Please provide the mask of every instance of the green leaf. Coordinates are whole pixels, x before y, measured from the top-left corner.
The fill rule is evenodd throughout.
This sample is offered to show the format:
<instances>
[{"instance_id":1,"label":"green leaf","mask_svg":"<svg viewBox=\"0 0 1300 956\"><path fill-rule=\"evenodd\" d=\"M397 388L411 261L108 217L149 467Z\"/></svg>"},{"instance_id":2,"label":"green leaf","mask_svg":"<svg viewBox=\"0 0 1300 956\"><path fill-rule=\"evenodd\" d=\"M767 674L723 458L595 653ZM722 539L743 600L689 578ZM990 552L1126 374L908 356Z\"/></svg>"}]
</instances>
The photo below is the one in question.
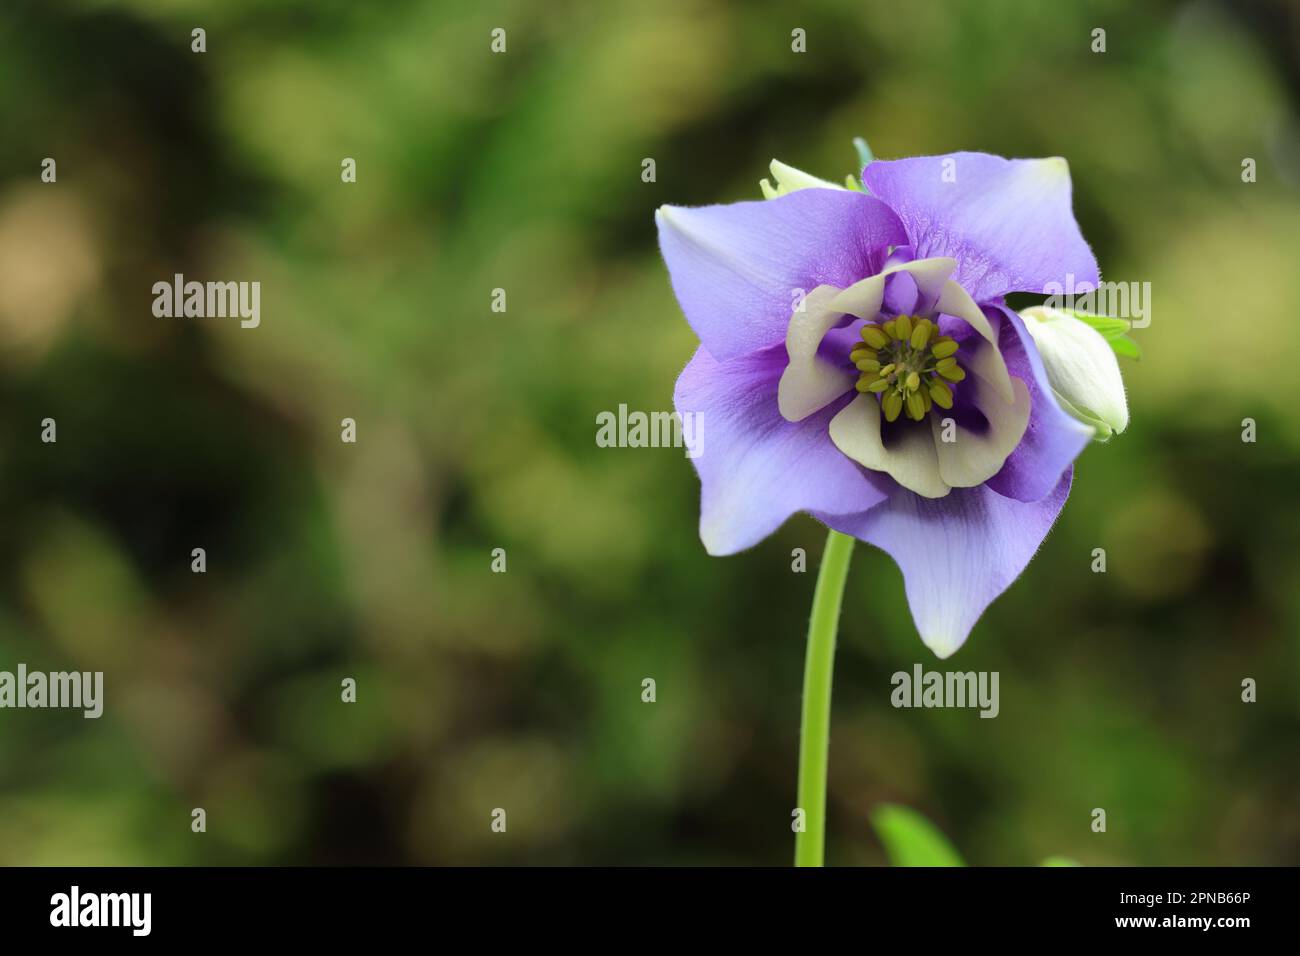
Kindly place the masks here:
<instances>
[{"instance_id":1,"label":"green leaf","mask_svg":"<svg viewBox=\"0 0 1300 956\"><path fill-rule=\"evenodd\" d=\"M1077 861L1067 857L1059 856L1052 856L1044 859L1040 865L1044 867L1079 867L1082 865Z\"/></svg>"},{"instance_id":2,"label":"green leaf","mask_svg":"<svg viewBox=\"0 0 1300 956\"><path fill-rule=\"evenodd\" d=\"M876 808L870 818L893 866L965 866L964 861L942 832L923 816L912 809L900 805L884 804Z\"/></svg>"}]
</instances>

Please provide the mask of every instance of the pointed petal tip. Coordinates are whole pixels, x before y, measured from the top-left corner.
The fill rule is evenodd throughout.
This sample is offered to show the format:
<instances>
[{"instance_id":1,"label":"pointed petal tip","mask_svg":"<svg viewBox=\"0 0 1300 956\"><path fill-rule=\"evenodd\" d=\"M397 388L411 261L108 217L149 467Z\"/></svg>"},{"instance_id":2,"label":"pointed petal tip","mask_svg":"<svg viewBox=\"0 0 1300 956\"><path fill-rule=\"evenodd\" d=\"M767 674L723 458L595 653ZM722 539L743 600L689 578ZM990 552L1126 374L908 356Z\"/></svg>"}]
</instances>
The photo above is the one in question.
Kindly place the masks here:
<instances>
[{"instance_id":1,"label":"pointed petal tip","mask_svg":"<svg viewBox=\"0 0 1300 956\"><path fill-rule=\"evenodd\" d=\"M696 217L691 214L698 212L699 207L686 206L669 204L664 204L656 208L655 213L656 221L661 225L666 224L680 232L686 232L693 228Z\"/></svg>"},{"instance_id":2,"label":"pointed petal tip","mask_svg":"<svg viewBox=\"0 0 1300 956\"><path fill-rule=\"evenodd\" d=\"M704 545L706 553L709 557L727 557L734 553L720 547L715 541L711 543L710 539L701 532L701 540Z\"/></svg>"},{"instance_id":3,"label":"pointed petal tip","mask_svg":"<svg viewBox=\"0 0 1300 956\"><path fill-rule=\"evenodd\" d=\"M755 546L758 540L748 540L738 537L739 533L737 529L718 521L707 523L702 513L699 528L699 536L707 555L715 558L730 557Z\"/></svg>"},{"instance_id":4,"label":"pointed petal tip","mask_svg":"<svg viewBox=\"0 0 1300 956\"><path fill-rule=\"evenodd\" d=\"M724 534L725 529L715 522L709 522L704 512L702 511L699 524L699 536L707 554L711 557L724 557L736 552L735 549L728 549Z\"/></svg>"},{"instance_id":5,"label":"pointed petal tip","mask_svg":"<svg viewBox=\"0 0 1300 956\"><path fill-rule=\"evenodd\" d=\"M1039 161L1040 167L1046 171L1059 175L1069 176L1069 165L1068 160L1061 156L1045 157Z\"/></svg>"},{"instance_id":6,"label":"pointed petal tip","mask_svg":"<svg viewBox=\"0 0 1300 956\"><path fill-rule=\"evenodd\" d=\"M933 635L921 634L921 640L935 655L939 660L945 660L949 658L964 644L966 635L957 636L953 634Z\"/></svg>"}]
</instances>

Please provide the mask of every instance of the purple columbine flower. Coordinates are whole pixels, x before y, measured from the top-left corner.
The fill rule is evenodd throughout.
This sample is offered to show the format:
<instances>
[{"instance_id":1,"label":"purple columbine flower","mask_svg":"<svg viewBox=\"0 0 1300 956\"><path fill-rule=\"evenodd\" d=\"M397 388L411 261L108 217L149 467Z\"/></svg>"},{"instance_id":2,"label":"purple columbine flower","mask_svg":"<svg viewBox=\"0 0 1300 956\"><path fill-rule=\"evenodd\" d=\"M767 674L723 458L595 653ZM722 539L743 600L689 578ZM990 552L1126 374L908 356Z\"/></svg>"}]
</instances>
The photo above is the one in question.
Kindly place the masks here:
<instances>
[{"instance_id":1,"label":"purple columbine flower","mask_svg":"<svg viewBox=\"0 0 1300 956\"><path fill-rule=\"evenodd\" d=\"M862 175L866 193L841 188L774 163L773 172L796 182L794 190L763 188L770 200L691 208L664 206L656 213L660 245L677 299L702 344L676 382L676 411L703 417L711 445L695 462L702 484L700 535L710 555L731 554L755 545L798 511L890 553L904 574L907 597L922 640L942 659L958 649L985 608L1021 573L1053 524L1069 492L1073 461L1095 433L1060 402L1026 321L1003 304L1010 291L1042 293L1053 285L1099 283L1098 265L1071 212L1071 181L1065 159L1011 160L976 152L869 163Z\"/></svg>"}]
</instances>

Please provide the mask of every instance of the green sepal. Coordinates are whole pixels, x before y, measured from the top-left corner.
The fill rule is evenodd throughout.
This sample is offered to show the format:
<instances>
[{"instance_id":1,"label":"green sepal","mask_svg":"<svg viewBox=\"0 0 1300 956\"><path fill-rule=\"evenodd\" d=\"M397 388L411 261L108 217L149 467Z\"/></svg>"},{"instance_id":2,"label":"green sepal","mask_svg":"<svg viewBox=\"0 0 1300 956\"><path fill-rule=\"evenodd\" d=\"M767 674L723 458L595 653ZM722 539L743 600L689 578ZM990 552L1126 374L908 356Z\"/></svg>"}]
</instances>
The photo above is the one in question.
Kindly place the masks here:
<instances>
[{"instance_id":1,"label":"green sepal","mask_svg":"<svg viewBox=\"0 0 1300 956\"><path fill-rule=\"evenodd\" d=\"M1127 336L1121 336L1107 340L1113 350L1118 356L1136 361L1141 359L1142 353L1140 348L1136 342Z\"/></svg>"},{"instance_id":2,"label":"green sepal","mask_svg":"<svg viewBox=\"0 0 1300 956\"><path fill-rule=\"evenodd\" d=\"M866 168L875 158L869 146L863 137L854 137L853 144L858 154L860 170Z\"/></svg>"},{"instance_id":3,"label":"green sepal","mask_svg":"<svg viewBox=\"0 0 1300 956\"><path fill-rule=\"evenodd\" d=\"M1066 397L1055 389L1051 389L1053 395L1064 411L1079 421L1093 429L1093 440L1102 443L1108 442L1114 436L1114 429L1094 412L1069 401Z\"/></svg>"},{"instance_id":4,"label":"green sepal","mask_svg":"<svg viewBox=\"0 0 1300 956\"><path fill-rule=\"evenodd\" d=\"M1137 343L1126 335L1131 329L1131 322L1120 318L1093 314L1071 309L1063 310L1087 324L1100 333L1118 356L1139 361L1142 353Z\"/></svg>"},{"instance_id":5,"label":"green sepal","mask_svg":"<svg viewBox=\"0 0 1300 956\"><path fill-rule=\"evenodd\" d=\"M853 144L859 157L859 171L857 177L849 176L848 178L851 182L851 188L869 195L869 191L862 181L862 174L868 165L874 161L875 157L865 139L861 137L854 137Z\"/></svg>"}]
</instances>

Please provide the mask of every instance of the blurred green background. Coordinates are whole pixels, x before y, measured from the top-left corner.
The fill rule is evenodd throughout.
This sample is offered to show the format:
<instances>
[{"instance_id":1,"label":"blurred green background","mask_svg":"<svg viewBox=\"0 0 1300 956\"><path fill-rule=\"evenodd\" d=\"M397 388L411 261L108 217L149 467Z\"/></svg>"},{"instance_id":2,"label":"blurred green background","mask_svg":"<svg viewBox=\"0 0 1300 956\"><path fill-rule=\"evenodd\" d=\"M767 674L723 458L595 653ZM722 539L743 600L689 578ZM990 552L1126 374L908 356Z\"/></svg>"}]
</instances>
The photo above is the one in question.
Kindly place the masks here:
<instances>
[{"instance_id":1,"label":"blurred green background","mask_svg":"<svg viewBox=\"0 0 1300 956\"><path fill-rule=\"evenodd\" d=\"M1206 3L643 3L6 0L0 29L0 668L104 670L106 715L96 722L69 711L0 711L0 864L788 864L805 623L824 529L803 516L745 555L710 560L697 539L698 483L681 450L596 448L596 414L611 409L668 410L675 377L695 348L655 248L655 207L753 198L773 156L837 181L855 169L851 137L865 135L881 158L969 149L1070 159L1077 215L1108 279L1153 283L1143 362L1125 364L1133 424L1117 441L1085 451L1067 510L1026 574L984 617L960 654L941 666L917 640L891 560L859 546L846 600L835 688L828 863L884 863L869 814L886 800L920 810L975 864L1034 864L1055 853L1092 865L1300 863L1300 378L1295 334L1300 296L1300 14L1288 0L1229 8ZM1001 672L1001 715L891 709L889 675L913 665ZM262 324L154 318L151 285L173 276L262 282ZM791 573L791 549L808 549L810 572ZM57 158L58 184L40 183L42 158ZM42 418L57 419L58 444L39 442ZM358 703L340 703L342 678L358 679ZM1090 573L1093 548L1108 549L1108 574ZM193 547L207 548L208 573L190 573ZM1244 677L1259 681L1259 703L1240 702ZM340 442L341 418L358 421L358 443ZM207 833L190 832L190 808L207 810ZM190 52L191 28L207 29L207 53ZM1108 833L1091 832L1091 808L1107 809ZM508 573L490 573L492 549L506 548ZM342 158L356 158L358 182L340 182ZM508 810L507 834L488 828L495 807ZM1258 421L1258 442L1241 442L1242 418ZM507 289L507 313L490 311L492 289ZM1258 161L1258 183L1241 182L1244 157ZM495 27L507 29L507 53L489 51ZM657 680L657 703L641 702L642 678ZM791 53L792 29L807 31L807 53ZM1096 27L1108 31L1105 54L1090 52Z\"/></svg>"}]
</instances>

